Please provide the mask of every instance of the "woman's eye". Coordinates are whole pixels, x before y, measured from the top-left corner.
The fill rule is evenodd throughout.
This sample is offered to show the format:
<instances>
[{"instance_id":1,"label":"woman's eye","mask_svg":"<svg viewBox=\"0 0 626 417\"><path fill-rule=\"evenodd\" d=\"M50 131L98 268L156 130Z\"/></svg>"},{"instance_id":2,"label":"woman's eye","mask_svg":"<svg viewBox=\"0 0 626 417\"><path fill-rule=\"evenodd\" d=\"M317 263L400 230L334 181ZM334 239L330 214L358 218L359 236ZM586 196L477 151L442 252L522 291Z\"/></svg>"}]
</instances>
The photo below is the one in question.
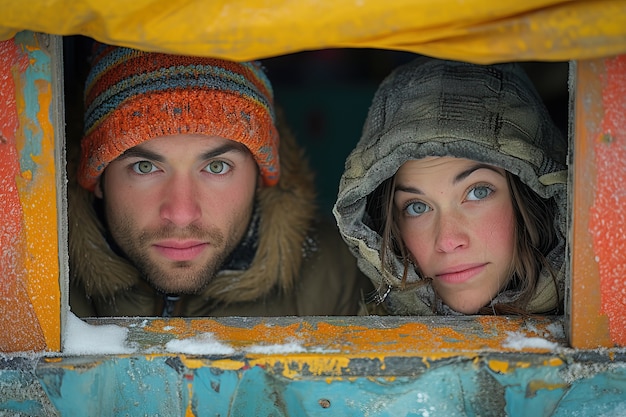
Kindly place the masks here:
<instances>
[{"instance_id":1,"label":"woman's eye","mask_svg":"<svg viewBox=\"0 0 626 417\"><path fill-rule=\"evenodd\" d=\"M140 161L135 163L132 167L135 172L139 174L147 174L152 172L156 170L157 169L155 165L151 162L149 161Z\"/></svg>"},{"instance_id":2,"label":"woman's eye","mask_svg":"<svg viewBox=\"0 0 626 417\"><path fill-rule=\"evenodd\" d=\"M230 167L226 162L217 160L211 162L207 165L207 169L210 173L215 174L223 174L227 173L230 169Z\"/></svg>"},{"instance_id":3,"label":"woman's eye","mask_svg":"<svg viewBox=\"0 0 626 417\"><path fill-rule=\"evenodd\" d=\"M430 210L429 206L426 204L422 202L412 202L406 206L405 210L409 216L419 216L424 213Z\"/></svg>"},{"instance_id":4,"label":"woman's eye","mask_svg":"<svg viewBox=\"0 0 626 417\"><path fill-rule=\"evenodd\" d=\"M468 200L480 200L484 199L490 195L493 191L490 187L486 186L478 186L471 189L468 194L467 197Z\"/></svg>"}]
</instances>

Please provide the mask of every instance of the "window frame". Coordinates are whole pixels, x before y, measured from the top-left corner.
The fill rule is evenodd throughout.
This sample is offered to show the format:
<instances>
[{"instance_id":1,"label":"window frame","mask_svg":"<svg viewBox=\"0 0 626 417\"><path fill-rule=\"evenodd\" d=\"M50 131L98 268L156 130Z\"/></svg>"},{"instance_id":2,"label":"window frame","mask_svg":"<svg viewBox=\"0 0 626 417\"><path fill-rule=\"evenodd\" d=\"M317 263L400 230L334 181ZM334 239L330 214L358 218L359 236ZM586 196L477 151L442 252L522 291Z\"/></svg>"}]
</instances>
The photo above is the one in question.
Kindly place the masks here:
<instances>
[{"instance_id":1,"label":"window frame","mask_svg":"<svg viewBox=\"0 0 626 417\"><path fill-rule=\"evenodd\" d=\"M568 187L573 206L569 208L571 231L568 250L572 284L568 284L564 325L566 330L566 339L562 342L564 347L587 349L599 347L613 347L618 345L616 338L623 342L624 331L616 331L603 313L601 294L602 285L594 255L593 240L586 226L589 222L588 214L592 195L586 191L597 186L595 162L586 151L592 147L601 131L602 122L610 109L601 106L624 106L624 102L617 99L606 101L606 87L607 67L610 63L609 58L584 61L571 61L570 66L571 99L570 118L574 122L569 136L571 169ZM68 274L67 215L67 192L64 168L66 163L65 154L63 91L63 70L62 41L60 37L23 32L23 38L16 38L15 42L22 42L28 51L40 50L43 54L37 55L38 59L49 59L49 87L52 92L49 123L53 128L42 130L54 144L53 153L46 155L40 164L48 163L53 158L56 189L54 207L45 209L43 214L58 231L55 256L58 260L58 272L25 271L30 278L58 282L58 286L44 287L44 293L33 296L47 300L45 305L35 312L45 338L45 346L34 346L33 350L63 353L63 326L69 313L68 298ZM437 325L438 320L446 324L451 331L463 334L468 326L465 320L461 324L446 322L444 318L431 318L433 325ZM44 104L45 96L42 92L28 97L29 90L25 88L17 95L23 94L23 100L34 100L35 105ZM510 326L504 331L522 331L524 324L512 320ZM14 344L8 351L26 350L24 340ZM34 256L38 248L27 247L25 255ZM588 111L589 102L594 105L593 111ZM28 197L20 196L23 202ZM556 317L554 323L562 319ZM475 318L479 323L483 318ZM33 336L26 333L25 338Z\"/></svg>"}]
</instances>

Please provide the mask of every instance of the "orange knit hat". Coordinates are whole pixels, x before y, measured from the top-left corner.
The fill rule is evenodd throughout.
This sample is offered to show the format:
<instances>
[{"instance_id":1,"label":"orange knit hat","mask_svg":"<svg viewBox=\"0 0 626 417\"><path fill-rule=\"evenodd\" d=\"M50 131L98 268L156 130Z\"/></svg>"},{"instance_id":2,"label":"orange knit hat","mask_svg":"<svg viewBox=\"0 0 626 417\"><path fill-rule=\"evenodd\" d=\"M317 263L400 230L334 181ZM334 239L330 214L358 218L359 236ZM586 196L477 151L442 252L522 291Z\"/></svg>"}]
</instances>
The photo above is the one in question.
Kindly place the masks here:
<instances>
[{"instance_id":1,"label":"orange knit hat","mask_svg":"<svg viewBox=\"0 0 626 417\"><path fill-rule=\"evenodd\" d=\"M147 52L95 43L91 72L86 80L85 101L84 137L81 144L82 154L77 180L86 189L93 190L98 179L108 164L128 149L159 136L178 134L199 134L219 136L244 144L255 158L265 185L272 186L278 182L279 174L278 135L275 123L272 88L258 62L239 63L210 58L181 56Z\"/></svg>"}]
</instances>

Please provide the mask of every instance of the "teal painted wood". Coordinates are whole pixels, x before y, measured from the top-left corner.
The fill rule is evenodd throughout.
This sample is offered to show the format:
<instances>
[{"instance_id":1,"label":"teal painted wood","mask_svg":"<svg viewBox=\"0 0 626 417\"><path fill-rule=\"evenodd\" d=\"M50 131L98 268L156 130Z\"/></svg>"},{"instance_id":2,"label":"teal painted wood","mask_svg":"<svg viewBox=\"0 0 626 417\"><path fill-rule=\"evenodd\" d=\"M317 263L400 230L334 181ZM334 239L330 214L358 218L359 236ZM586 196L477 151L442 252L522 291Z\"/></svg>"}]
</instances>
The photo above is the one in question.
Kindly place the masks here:
<instances>
[{"instance_id":1,"label":"teal painted wood","mask_svg":"<svg viewBox=\"0 0 626 417\"><path fill-rule=\"evenodd\" d=\"M23 75L25 79L23 90L21 94L32 99L26 100L27 104L23 110L25 119L30 121L27 128L23 129L26 139L24 142L24 148L20 153L20 166L22 171L30 171L35 177L39 168L39 163L34 161L42 155L42 149L43 132L39 123L40 103L38 99L40 93L40 82L44 81L46 85L52 85L51 55L45 50L27 47L33 44L33 33L28 31L16 33L15 40L16 44L23 46L23 50L28 56L29 65L25 69ZM55 120L51 113L47 120ZM50 106L49 112L53 112L54 106ZM39 35L35 34L35 36L40 36L43 40L46 35Z\"/></svg>"},{"instance_id":2,"label":"teal painted wood","mask_svg":"<svg viewBox=\"0 0 626 417\"><path fill-rule=\"evenodd\" d=\"M579 367L580 371L587 372L591 370L592 375L576 380L566 394L559 403L552 417L584 417L588 416L599 417L621 417L626 416L626 367L623 363L617 366L601 367L601 371L593 375L594 365L587 363L588 367Z\"/></svg>"},{"instance_id":3,"label":"teal painted wood","mask_svg":"<svg viewBox=\"0 0 626 417\"><path fill-rule=\"evenodd\" d=\"M183 416L186 400L186 386L180 373L168 365L168 358L125 357L91 358L86 357L73 359L71 368L59 367L49 363L38 367L37 374L48 396L62 416L110 416Z\"/></svg>"},{"instance_id":4,"label":"teal painted wood","mask_svg":"<svg viewBox=\"0 0 626 417\"><path fill-rule=\"evenodd\" d=\"M515 417L626 416L626 349L575 350L560 345L554 351L476 350L475 338L485 341L492 331L479 321L460 318L441 318L424 328L406 327L404 321L416 322L417 318L388 318L384 321L352 317L349 324L358 332L366 327L388 332L390 342L370 344L355 337L343 352L332 348L338 344L331 332L344 330L342 326L330 326L346 319L324 319L325 325L313 318L299 331L290 326L301 318L272 318L270 326L261 325L263 319L224 318L220 320L153 322L143 319L116 319L115 323L129 330L125 343L138 349L137 353L87 355L46 353L0 358L0 416L198 416L366 416L381 417L394 416L446 417L507 416ZM176 338L188 338L195 333L189 331L194 325L202 335L209 330L239 348L234 354L180 355L166 351L169 343ZM307 353L251 353L251 346L281 344L292 337L307 347ZM415 331L425 339L430 350L401 342L407 331ZM266 341L260 339L264 332L276 328L291 329L288 336L278 332ZM449 337L443 342L436 340L437 326L449 326ZM538 322L524 321L506 329L540 328ZM493 326L507 324L509 320L498 319ZM558 327L559 320L548 323L552 327ZM180 333L168 331L177 328Z\"/></svg>"},{"instance_id":5,"label":"teal painted wood","mask_svg":"<svg viewBox=\"0 0 626 417\"><path fill-rule=\"evenodd\" d=\"M224 371L217 368L207 367L203 367L194 370L188 374L187 379L193 386L195 394L192 399L191 409L193 410L196 416L210 415L215 416L221 416L238 415L234 413L230 414L231 404L234 408L237 401L245 401L245 393L237 391L242 379L240 372L230 371ZM246 399L251 402L262 392L266 385L261 378L255 393L250 397ZM264 414L256 414L252 413L246 415L271 415L269 410ZM284 415L281 413L273 414L278 417ZM250 376L257 378L256 373L254 373Z\"/></svg>"},{"instance_id":6,"label":"teal painted wood","mask_svg":"<svg viewBox=\"0 0 626 417\"><path fill-rule=\"evenodd\" d=\"M35 369L37 361L37 357L17 357L6 358L0 357L0 416L23 417L55 417L59 415L55 407L51 404L38 379L35 375Z\"/></svg>"},{"instance_id":7,"label":"teal painted wood","mask_svg":"<svg viewBox=\"0 0 626 417\"><path fill-rule=\"evenodd\" d=\"M211 365L210 357L204 359L205 366L195 369L187 368L178 356L94 358L65 358L59 363L39 363L36 373L51 401L62 416L238 416L399 416L444 417L507 416L517 417L568 416L626 416L626 366L625 362L610 363L598 356L589 362L568 358L559 367L544 363L555 356L531 354L488 354L477 358L457 357L418 365L407 358L388 358L384 366L361 363L350 366L352 377L337 378L302 373L296 377L286 377L283 371L290 365L282 362L271 369L257 366L228 371ZM509 363L512 367L505 373L494 371L488 364L492 360ZM520 361L527 363L529 367L513 367ZM366 372L357 377L358 369L379 372Z\"/></svg>"}]
</instances>

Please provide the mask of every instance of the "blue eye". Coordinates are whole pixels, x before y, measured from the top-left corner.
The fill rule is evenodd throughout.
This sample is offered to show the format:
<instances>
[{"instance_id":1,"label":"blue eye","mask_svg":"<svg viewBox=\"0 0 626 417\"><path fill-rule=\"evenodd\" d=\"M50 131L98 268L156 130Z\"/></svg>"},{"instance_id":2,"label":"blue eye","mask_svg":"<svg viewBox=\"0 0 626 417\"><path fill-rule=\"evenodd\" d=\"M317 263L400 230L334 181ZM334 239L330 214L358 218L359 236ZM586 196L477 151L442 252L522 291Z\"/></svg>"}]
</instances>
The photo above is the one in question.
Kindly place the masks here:
<instances>
[{"instance_id":1,"label":"blue eye","mask_svg":"<svg viewBox=\"0 0 626 417\"><path fill-rule=\"evenodd\" d=\"M157 168L153 163L149 161L144 160L142 161L137 162L131 166L135 173L142 174L147 174L155 171Z\"/></svg>"},{"instance_id":2,"label":"blue eye","mask_svg":"<svg viewBox=\"0 0 626 417\"><path fill-rule=\"evenodd\" d=\"M493 192L493 191L494 190L487 186L476 186L469 191L467 195L467 199L472 201L485 199L487 197Z\"/></svg>"},{"instance_id":3,"label":"blue eye","mask_svg":"<svg viewBox=\"0 0 626 417\"><path fill-rule=\"evenodd\" d=\"M206 170L213 174L223 175L230 171L231 168L230 165L223 161L217 160L211 162L207 165Z\"/></svg>"},{"instance_id":4,"label":"blue eye","mask_svg":"<svg viewBox=\"0 0 626 417\"><path fill-rule=\"evenodd\" d=\"M422 202L411 202L413 203L409 203L406 207L405 210L409 216L419 216L426 212L430 211L430 207L426 204Z\"/></svg>"}]
</instances>

